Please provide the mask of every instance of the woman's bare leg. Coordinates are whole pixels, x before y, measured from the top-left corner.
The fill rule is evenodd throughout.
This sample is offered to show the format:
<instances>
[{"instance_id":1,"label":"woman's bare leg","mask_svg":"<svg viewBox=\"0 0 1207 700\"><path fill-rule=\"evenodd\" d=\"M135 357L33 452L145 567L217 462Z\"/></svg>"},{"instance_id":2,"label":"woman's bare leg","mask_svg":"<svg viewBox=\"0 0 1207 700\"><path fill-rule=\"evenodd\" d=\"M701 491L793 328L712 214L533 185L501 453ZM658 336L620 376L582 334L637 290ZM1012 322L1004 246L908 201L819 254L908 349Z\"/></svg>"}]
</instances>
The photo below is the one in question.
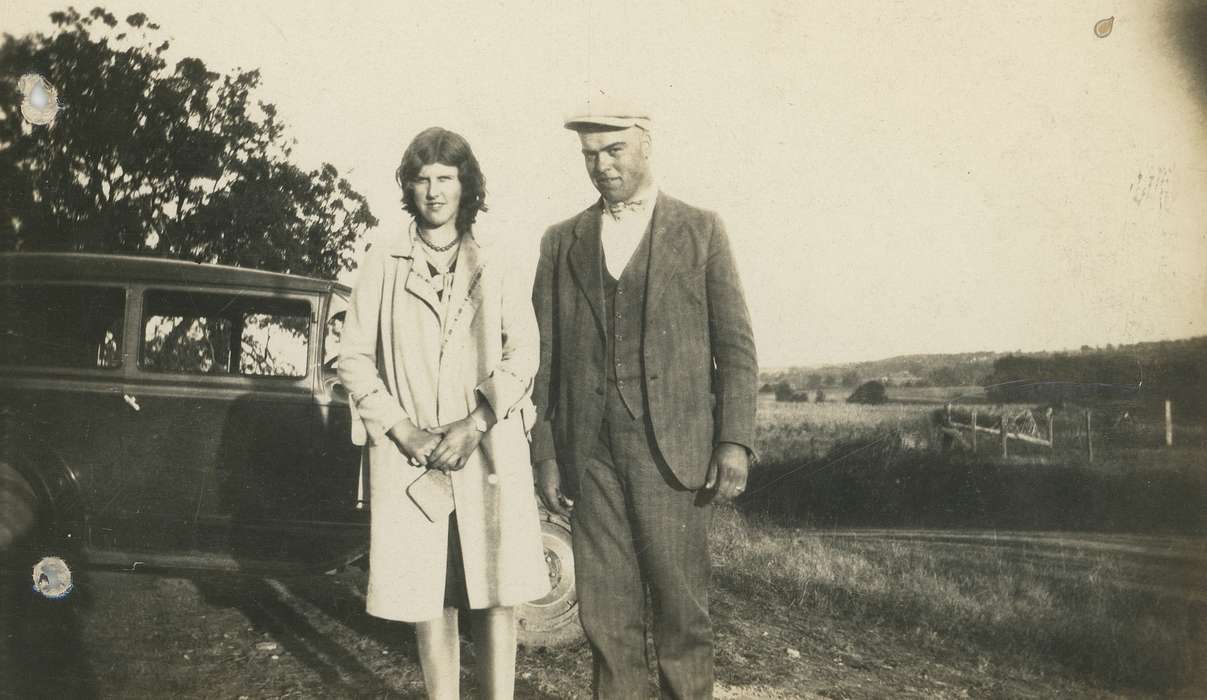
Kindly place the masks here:
<instances>
[{"instance_id":1,"label":"woman's bare leg","mask_svg":"<svg viewBox=\"0 0 1207 700\"><path fill-rule=\"evenodd\" d=\"M516 623L513 607L496 607L471 611L471 622L479 687L479 697L485 700L512 700L514 693L516 646Z\"/></svg>"},{"instance_id":2,"label":"woman's bare leg","mask_svg":"<svg viewBox=\"0 0 1207 700\"><path fill-rule=\"evenodd\" d=\"M459 700L460 653L457 608L445 608L441 617L421 622L415 624L419 655L428 697L432 700Z\"/></svg>"}]
</instances>

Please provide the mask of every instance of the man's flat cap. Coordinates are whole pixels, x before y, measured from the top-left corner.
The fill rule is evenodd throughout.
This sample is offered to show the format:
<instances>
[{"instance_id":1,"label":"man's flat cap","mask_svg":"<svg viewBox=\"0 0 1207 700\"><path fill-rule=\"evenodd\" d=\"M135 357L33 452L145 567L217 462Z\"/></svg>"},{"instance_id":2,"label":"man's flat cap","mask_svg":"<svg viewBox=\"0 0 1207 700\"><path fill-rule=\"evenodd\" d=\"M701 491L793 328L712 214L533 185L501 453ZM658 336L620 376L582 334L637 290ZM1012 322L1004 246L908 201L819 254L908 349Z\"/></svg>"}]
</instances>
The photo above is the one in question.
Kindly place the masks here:
<instances>
[{"instance_id":1,"label":"man's flat cap","mask_svg":"<svg viewBox=\"0 0 1207 700\"><path fill-rule=\"evenodd\" d=\"M646 110L630 103L625 103L617 99L601 95L588 100L585 106L564 121L564 127L572 131L623 129L635 126L647 131L652 129L652 119Z\"/></svg>"}]
</instances>

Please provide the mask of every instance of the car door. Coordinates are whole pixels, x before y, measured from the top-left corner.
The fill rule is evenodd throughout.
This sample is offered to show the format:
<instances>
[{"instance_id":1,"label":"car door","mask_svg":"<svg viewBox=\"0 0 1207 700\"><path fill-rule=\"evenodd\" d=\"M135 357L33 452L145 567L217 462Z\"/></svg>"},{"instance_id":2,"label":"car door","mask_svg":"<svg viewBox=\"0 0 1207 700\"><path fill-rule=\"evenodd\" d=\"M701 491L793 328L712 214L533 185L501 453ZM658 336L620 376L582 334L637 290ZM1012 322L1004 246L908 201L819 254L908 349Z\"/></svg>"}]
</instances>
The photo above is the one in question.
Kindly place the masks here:
<instances>
[{"instance_id":1,"label":"car door","mask_svg":"<svg viewBox=\"0 0 1207 700\"><path fill-rule=\"evenodd\" d=\"M147 563L233 569L254 568L264 562L288 559L297 545L287 535L299 505L306 497L304 466L311 451L310 416L314 408L309 380L312 303L304 295L197 287L148 285L139 289L137 370L127 385L127 397L136 410L127 414L124 480L112 493L103 512L104 525L123 545L148 556Z\"/></svg>"},{"instance_id":2,"label":"car door","mask_svg":"<svg viewBox=\"0 0 1207 700\"><path fill-rule=\"evenodd\" d=\"M44 515L55 521L43 524L83 546L88 541L89 509L109 498L112 475L121 471L122 425L128 407L122 398L129 340L124 330L127 289L120 284L50 279L0 283L0 409L6 416L2 448L37 466L55 501Z\"/></svg>"}]
</instances>

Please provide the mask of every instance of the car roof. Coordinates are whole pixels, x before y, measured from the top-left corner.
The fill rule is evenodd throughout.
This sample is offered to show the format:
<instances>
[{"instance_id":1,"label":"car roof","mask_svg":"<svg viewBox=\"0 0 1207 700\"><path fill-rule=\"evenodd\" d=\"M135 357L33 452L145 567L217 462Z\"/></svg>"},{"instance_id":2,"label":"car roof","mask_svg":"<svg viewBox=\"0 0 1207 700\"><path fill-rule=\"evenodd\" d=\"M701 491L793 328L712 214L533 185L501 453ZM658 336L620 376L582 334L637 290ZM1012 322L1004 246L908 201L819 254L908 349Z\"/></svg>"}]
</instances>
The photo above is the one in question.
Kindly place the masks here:
<instances>
[{"instance_id":1,"label":"car roof","mask_svg":"<svg viewBox=\"0 0 1207 700\"><path fill-rule=\"evenodd\" d=\"M349 292L350 288L338 282L299 275L279 273L224 265L191 262L162 258L120 255L76 253L11 252L0 254L0 282L91 281L201 284L299 292Z\"/></svg>"}]
</instances>

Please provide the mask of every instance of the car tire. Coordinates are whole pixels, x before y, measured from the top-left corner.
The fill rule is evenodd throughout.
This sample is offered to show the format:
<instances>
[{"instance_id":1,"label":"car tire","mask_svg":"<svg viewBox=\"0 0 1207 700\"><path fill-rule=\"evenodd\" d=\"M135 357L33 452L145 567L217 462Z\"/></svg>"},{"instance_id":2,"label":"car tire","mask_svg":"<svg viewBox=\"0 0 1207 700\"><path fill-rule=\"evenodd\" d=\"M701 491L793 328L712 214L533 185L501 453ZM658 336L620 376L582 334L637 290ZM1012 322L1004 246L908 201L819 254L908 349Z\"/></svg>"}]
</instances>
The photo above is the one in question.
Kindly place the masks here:
<instances>
[{"instance_id":1,"label":"car tire","mask_svg":"<svg viewBox=\"0 0 1207 700\"><path fill-rule=\"evenodd\" d=\"M565 646L584 638L579 619L579 609L574 574L574 562L571 544L571 529L569 521L564 517L541 511L541 531L551 588L547 596L517 607L517 630L519 644L529 648Z\"/></svg>"},{"instance_id":2,"label":"car tire","mask_svg":"<svg viewBox=\"0 0 1207 700\"><path fill-rule=\"evenodd\" d=\"M8 558L18 547L26 542L36 523L38 507L38 498L32 486L9 462L0 459L0 558Z\"/></svg>"}]
</instances>

